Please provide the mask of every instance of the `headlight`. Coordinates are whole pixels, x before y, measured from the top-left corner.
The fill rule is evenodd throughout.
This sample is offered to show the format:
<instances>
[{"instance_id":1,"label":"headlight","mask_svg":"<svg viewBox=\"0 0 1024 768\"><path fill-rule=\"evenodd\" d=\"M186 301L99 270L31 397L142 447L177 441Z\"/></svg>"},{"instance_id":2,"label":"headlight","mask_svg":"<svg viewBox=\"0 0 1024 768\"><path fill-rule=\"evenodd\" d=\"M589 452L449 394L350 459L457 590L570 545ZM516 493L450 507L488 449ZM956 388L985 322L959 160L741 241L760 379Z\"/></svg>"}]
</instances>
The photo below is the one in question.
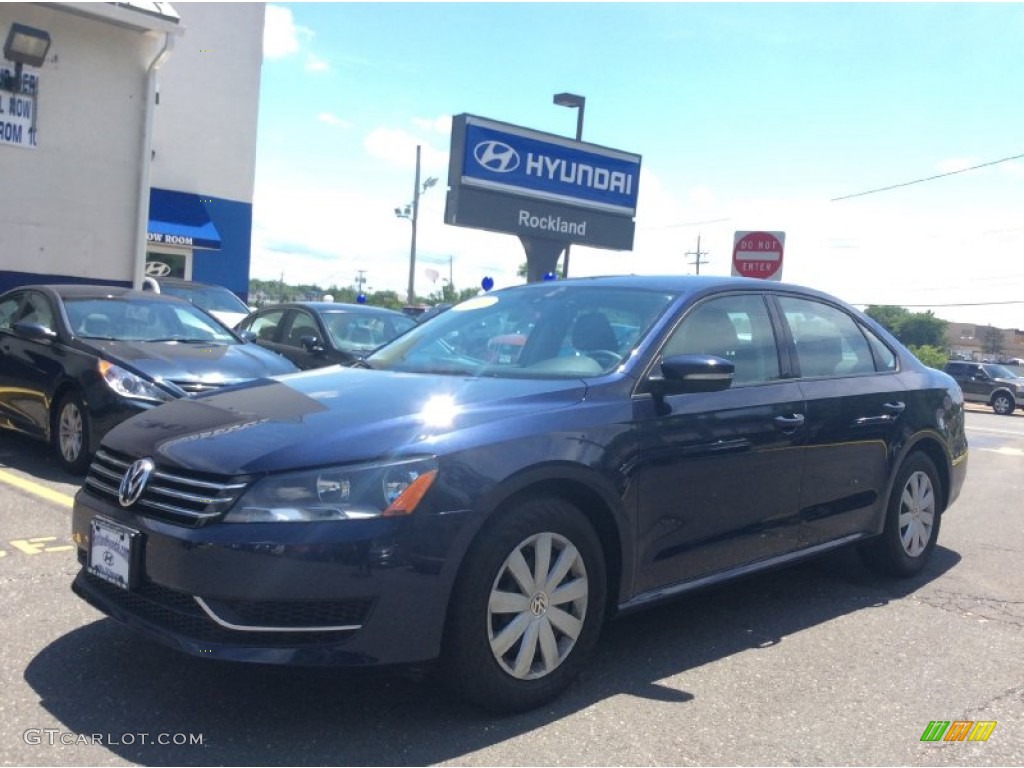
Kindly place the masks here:
<instances>
[{"instance_id":1,"label":"headlight","mask_svg":"<svg viewBox=\"0 0 1024 768\"><path fill-rule=\"evenodd\" d=\"M97 365L100 375L108 386L116 393L127 398L160 402L166 402L175 399L171 395L161 389L151 382L136 375L108 361L100 359Z\"/></svg>"},{"instance_id":2,"label":"headlight","mask_svg":"<svg viewBox=\"0 0 1024 768\"><path fill-rule=\"evenodd\" d=\"M432 457L407 460L308 470L269 476L259 481L241 497L224 519L228 523L265 522L301 522L358 519L403 515L412 513L437 476L437 462Z\"/></svg>"}]
</instances>

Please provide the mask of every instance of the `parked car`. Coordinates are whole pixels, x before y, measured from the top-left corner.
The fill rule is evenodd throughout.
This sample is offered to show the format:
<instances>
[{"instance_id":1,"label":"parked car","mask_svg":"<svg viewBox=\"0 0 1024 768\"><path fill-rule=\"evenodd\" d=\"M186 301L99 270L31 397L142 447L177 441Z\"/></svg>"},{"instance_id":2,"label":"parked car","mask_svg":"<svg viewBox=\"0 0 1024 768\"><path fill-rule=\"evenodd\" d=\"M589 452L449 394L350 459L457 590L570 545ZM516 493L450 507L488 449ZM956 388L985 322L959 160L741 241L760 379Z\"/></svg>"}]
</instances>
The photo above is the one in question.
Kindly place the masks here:
<instances>
[{"instance_id":1,"label":"parked car","mask_svg":"<svg viewBox=\"0 0 1024 768\"><path fill-rule=\"evenodd\" d=\"M232 384L298 370L288 360L244 341L194 306L178 298L111 286L39 285L16 288L0 296L0 425L52 443L60 463L72 472L83 472L104 433L128 417L167 401Z\"/></svg>"},{"instance_id":2,"label":"parked car","mask_svg":"<svg viewBox=\"0 0 1024 768\"><path fill-rule=\"evenodd\" d=\"M952 377L924 366L878 324L839 300L809 289L752 279L626 276L533 283L470 299L410 331L353 366L320 369L161 406L109 432L73 505L73 534L82 568L72 589L99 610L164 644L203 658L287 664L361 665L439 660L445 681L481 706L508 713L538 706L557 696L584 667L605 620L710 585L855 544L871 567L903 578L922 571L934 549L943 516L960 492L968 468L962 395ZM514 355L477 342L482 328L501 338L519 330L525 337Z\"/></svg>"},{"instance_id":3,"label":"parked car","mask_svg":"<svg viewBox=\"0 0 1024 768\"><path fill-rule=\"evenodd\" d=\"M152 282L150 287L157 292L171 295L187 300L211 314L229 328L233 328L250 314L250 308L234 293L223 286L215 285L168 277L149 277L148 280Z\"/></svg>"},{"instance_id":4,"label":"parked car","mask_svg":"<svg viewBox=\"0 0 1024 768\"><path fill-rule=\"evenodd\" d=\"M400 312L373 306L328 302L294 302L268 306L254 312L237 326L238 331L253 333L256 343L288 358L302 370L336 364L348 365L368 354L416 325L416 320Z\"/></svg>"},{"instance_id":5,"label":"parked car","mask_svg":"<svg viewBox=\"0 0 1024 768\"><path fill-rule=\"evenodd\" d=\"M1024 380L1013 371L1000 364L971 362L951 360L944 367L945 372L954 378L962 390L966 401L983 403L990 406L997 415L1012 415L1017 408L1024 408Z\"/></svg>"}]
</instances>

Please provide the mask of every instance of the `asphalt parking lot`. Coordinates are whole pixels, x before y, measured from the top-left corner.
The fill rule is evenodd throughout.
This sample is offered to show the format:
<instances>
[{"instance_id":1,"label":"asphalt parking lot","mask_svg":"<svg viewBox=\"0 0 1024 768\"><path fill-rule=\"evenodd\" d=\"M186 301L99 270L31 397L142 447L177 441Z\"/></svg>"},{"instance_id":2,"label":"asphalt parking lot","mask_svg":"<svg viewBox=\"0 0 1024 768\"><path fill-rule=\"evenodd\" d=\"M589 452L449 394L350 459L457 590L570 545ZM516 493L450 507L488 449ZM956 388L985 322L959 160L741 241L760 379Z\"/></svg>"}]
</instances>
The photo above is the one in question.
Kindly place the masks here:
<instances>
[{"instance_id":1,"label":"asphalt parking lot","mask_svg":"<svg viewBox=\"0 0 1024 768\"><path fill-rule=\"evenodd\" d=\"M592 665L562 699L539 711L508 718L491 718L448 696L427 672L418 677L387 670L350 672L242 666L187 657L137 637L73 597L68 587L77 568L68 534L69 505L77 481L54 466L44 448L16 436L0 434L0 617L6 630L0 652L0 761L5 765L882 765L1019 765L1024 763L1024 538L1020 499L1024 489L1024 412L1002 418L981 407L969 407L969 476L960 500L944 521L936 555L925 573L904 583L878 579L848 551L702 593L608 625ZM987 742L921 742L930 722L955 721L996 722Z\"/></svg>"}]
</instances>

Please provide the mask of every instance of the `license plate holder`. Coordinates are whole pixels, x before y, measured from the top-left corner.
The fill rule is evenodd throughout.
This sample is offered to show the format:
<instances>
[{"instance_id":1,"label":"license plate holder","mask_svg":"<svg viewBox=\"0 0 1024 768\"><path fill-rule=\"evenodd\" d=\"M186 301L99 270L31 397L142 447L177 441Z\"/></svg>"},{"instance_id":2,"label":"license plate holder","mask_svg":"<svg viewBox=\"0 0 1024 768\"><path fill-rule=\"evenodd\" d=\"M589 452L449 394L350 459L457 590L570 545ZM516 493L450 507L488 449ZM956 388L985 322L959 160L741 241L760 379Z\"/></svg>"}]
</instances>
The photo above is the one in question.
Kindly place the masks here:
<instances>
[{"instance_id":1,"label":"license plate holder","mask_svg":"<svg viewBox=\"0 0 1024 768\"><path fill-rule=\"evenodd\" d=\"M138 562L141 549L141 535L139 531L102 517L94 517L90 523L91 532L87 572L124 590L132 590L137 582L139 566Z\"/></svg>"}]
</instances>

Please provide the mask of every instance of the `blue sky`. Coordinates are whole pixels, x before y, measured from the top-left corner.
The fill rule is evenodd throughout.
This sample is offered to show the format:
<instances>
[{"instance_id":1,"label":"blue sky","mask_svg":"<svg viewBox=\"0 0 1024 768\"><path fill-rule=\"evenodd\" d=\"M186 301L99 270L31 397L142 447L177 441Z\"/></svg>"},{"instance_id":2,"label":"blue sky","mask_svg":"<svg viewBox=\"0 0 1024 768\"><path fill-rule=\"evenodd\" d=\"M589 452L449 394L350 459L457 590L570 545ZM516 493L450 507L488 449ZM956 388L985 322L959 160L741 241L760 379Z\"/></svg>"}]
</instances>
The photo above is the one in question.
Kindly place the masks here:
<instances>
[{"instance_id":1,"label":"blue sky","mask_svg":"<svg viewBox=\"0 0 1024 768\"><path fill-rule=\"evenodd\" d=\"M462 112L570 137L575 133L576 111L552 104L552 95L566 90L587 97L583 140L642 155L636 237L631 253L574 246L569 275L690 273L699 235L707 274L729 274L735 230L785 231L783 279L827 290L852 303L892 303L933 310L946 319L1024 329L1024 158L841 201L837 198L947 173L1024 154L1024 6L1013 3L323 3L267 4L254 211L253 278L346 285L363 269L370 288L404 291L408 280L410 225L393 212L412 200L416 145L422 146L422 174L441 181L421 197L415 287L422 296L441 286L425 270L452 275L457 288L476 286L486 274L500 287L521 281L514 274L526 257L516 237L444 225L443 216L451 117Z\"/></svg>"}]
</instances>

